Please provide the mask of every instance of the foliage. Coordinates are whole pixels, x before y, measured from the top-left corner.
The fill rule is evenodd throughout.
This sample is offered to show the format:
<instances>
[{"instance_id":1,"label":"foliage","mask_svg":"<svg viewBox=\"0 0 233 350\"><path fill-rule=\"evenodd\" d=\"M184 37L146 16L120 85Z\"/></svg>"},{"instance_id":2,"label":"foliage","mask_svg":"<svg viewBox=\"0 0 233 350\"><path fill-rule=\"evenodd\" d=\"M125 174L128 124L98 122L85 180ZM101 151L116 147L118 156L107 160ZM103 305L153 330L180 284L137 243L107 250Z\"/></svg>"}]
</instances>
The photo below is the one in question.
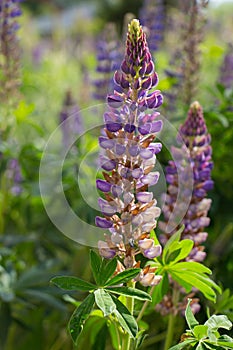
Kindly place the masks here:
<instances>
[{"instance_id":1,"label":"foliage","mask_svg":"<svg viewBox=\"0 0 233 350\"><path fill-rule=\"evenodd\" d=\"M226 330L230 330L232 328L232 324L229 320L225 315L213 315L201 326L192 313L190 306L191 298L187 305L185 313L186 320L189 328L181 337L181 343L170 348L170 350L189 349L197 349L201 350L208 349L229 349L233 348L233 338L225 334L221 336L217 329L221 328Z\"/></svg>"}]
</instances>

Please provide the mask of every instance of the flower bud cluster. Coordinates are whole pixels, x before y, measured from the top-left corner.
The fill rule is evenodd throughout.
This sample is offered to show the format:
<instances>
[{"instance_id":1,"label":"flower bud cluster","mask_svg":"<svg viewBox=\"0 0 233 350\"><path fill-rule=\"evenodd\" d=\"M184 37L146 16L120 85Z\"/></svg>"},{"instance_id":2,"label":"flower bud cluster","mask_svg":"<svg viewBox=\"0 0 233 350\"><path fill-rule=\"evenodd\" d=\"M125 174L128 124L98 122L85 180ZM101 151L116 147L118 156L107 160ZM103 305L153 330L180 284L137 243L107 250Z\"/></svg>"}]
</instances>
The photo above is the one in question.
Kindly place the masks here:
<instances>
[{"instance_id":1,"label":"flower bud cluster","mask_svg":"<svg viewBox=\"0 0 233 350\"><path fill-rule=\"evenodd\" d=\"M157 219L160 214L160 210L157 206L152 192L148 192L148 187L157 184L159 177L159 173L153 171L156 160L156 155L161 149L161 143L154 142L155 134L161 130L162 122L157 119L159 112L147 113L147 109L153 109L159 107L162 102L162 96L159 90L151 91L158 81L157 73L154 72L154 65L147 44L145 35L138 20L133 19L130 24L127 37L125 57L121 65L121 69L115 72L114 78L116 85L115 92L107 97L108 108L104 115L105 127L103 134L99 139L99 143L104 152L100 157L100 164L103 170L103 178L96 181L97 187L103 194L105 198L99 198L99 206L104 217L96 217L96 225L110 232L105 235L105 241L99 241L99 250L101 255L106 258L112 258L117 255L123 260L125 268L138 267L135 258L135 254L142 253L147 259L152 259L161 254L161 246L154 243L150 236L150 231L156 227ZM144 285L152 285L159 283L159 279L150 268L146 267L139 278Z\"/></svg>"},{"instance_id":2,"label":"flower bud cluster","mask_svg":"<svg viewBox=\"0 0 233 350\"><path fill-rule=\"evenodd\" d=\"M210 144L211 137L208 133L203 114L202 108L198 102L194 102L191 106L186 121L180 128L179 138L183 140L184 144L188 149L190 159L190 163L193 173L194 189L193 187L191 202L187 212L183 219L181 224L184 224L183 238L194 240L194 247L188 259L194 261L203 261L205 257L204 247L200 245L206 240L207 236L205 229L209 224L210 220L207 216L211 203L211 199L206 199L207 192L213 188L213 182L211 179L211 172L213 165L211 158L212 150ZM161 230L165 231L167 222L168 222L176 202L178 190L178 177L177 168L181 168L182 178L179 180L185 181L185 165L182 158L182 148L177 150L177 153L180 152L180 160L176 162L170 160L169 165L166 169L166 179L168 183L168 188L166 196L166 201L163 210L165 221L160 223ZM164 242L168 239L169 235L165 234L161 238Z\"/></svg>"}]
</instances>

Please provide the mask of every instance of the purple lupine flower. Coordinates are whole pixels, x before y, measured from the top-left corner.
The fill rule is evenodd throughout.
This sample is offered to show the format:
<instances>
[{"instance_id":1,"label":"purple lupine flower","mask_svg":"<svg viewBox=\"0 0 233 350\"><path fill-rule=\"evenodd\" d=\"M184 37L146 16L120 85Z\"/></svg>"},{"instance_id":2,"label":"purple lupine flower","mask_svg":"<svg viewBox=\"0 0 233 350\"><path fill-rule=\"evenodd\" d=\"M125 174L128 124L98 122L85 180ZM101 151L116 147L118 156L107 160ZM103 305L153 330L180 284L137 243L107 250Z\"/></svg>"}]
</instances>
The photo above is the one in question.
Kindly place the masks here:
<instances>
[{"instance_id":1,"label":"purple lupine flower","mask_svg":"<svg viewBox=\"0 0 233 350\"><path fill-rule=\"evenodd\" d=\"M162 96L159 90L152 89L157 85L158 79L157 74L154 70L154 64L147 44L146 37L138 20L134 19L129 23L126 45L125 57L119 70L115 72L114 78L117 88L112 94L107 96L108 107L104 115L105 130L98 140L103 152L100 158L100 164L103 169L104 180L97 179L97 188L103 192L104 198L99 198L99 206L104 217L96 217L96 226L110 231L105 237L105 242L99 242L99 248L100 254L108 259L116 255L123 258L125 268L137 266L134 254L141 253L146 257L151 259L161 254L161 246L154 243L150 236L150 231L156 227L160 212L152 193L148 191L149 187L157 183L160 173L152 171L156 161L156 155L161 149L161 144L154 142L155 134L161 130L162 122L158 119L159 113L153 110L162 104ZM159 283L161 277L154 274L155 270L147 266L138 278L143 285L154 285Z\"/></svg>"},{"instance_id":2,"label":"purple lupine flower","mask_svg":"<svg viewBox=\"0 0 233 350\"><path fill-rule=\"evenodd\" d=\"M20 166L18 160L14 158L13 158L11 159L10 159L7 165L7 169L6 173L7 177L10 182L11 191L13 195L17 196L18 195L22 192L22 185L21 187L22 180L22 176Z\"/></svg>"},{"instance_id":3,"label":"purple lupine flower","mask_svg":"<svg viewBox=\"0 0 233 350\"><path fill-rule=\"evenodd\" d=\"M177 17L170 29L173 31L177 31L177 27L181 29L178 42L182 44L180 45L176 43L174 53L170 54L172 58L169 63L170 69L166 69L165 72L166 76L171 80L171 88L164 94L168 102L166 106L167 110L172 112L176 111L179 104L190 105L195 98L198 89L198 85L200 77L199 73L201 65L201 54L200 45L203 40L205 19L202 11L208 4L208 1L189 0L191 1L184 1L180 2L181 6L181 12L180 10L181 17Z\"/></svg>"},{"instance_id":4,"label":"purple lupine flower","mask_svg":"<svg viewBox=\"0 0 233 350\"><path fill-rule=\"evenodd\" d=\"M20 10L19 0L0 0L0 54L4 58L1 62L0 66L1 76L1 85L0 96L1 100L6 101L12 101L12 96L17 95L18 89L20 82L20 50L16 31L19 29L19 25L17 19L22 13L21 8Z\"/></svg>"},{"instance_id":5,"label":"purple lupine flower","mask_svg":"<svg viewBox=\"0 0 233 350\"><path fill-rule=\"evenodd\" d=\"M96 73L98 74L98 78L95 80L93 82L95 90L94 89L93 97L97 100L105 102L106 96L109 92L114 90L114 85L113 74L120 66L123 54L121 51L121 44L117 38L117 34L116 29L113 23L108 23L105 28L100 38L97 43L97 59L98 63L96 69Z\"/></svg>"},{"instance_id":6,"label":"purple lupine flower","mask_svg":"<svg viewBox=\"0 0 233 350\"><path fill-rule=\"evenodd\" d=\"M163 0L144 0L143 5L140 11L139 18L142 25L147 33L148 39L148 44L151 51L157 51L162 41L163 41L165 25L165 10Z\"/></svg>"},{"instance_id":7,"label":"purple lupine flower","mask_svg":"<svg viewBox=\"0 0 233 350\"><path fill-rule=\"evenodd\" d=\"M66 93L63 105L62 110L60 113L60 120L62 132L63 139L63 143L65 147L69 145L70 143L70 139L72 135L79 135L82 133L83 129L82 118L81 118L79 109L77 105L74 101L72 97L71 92L68 90Z\"/></svg>"},{"instance_id":8,"label":"purple lupine flower","mask_svg":"<svg viewBox=\"0 0 233 350\"><path fill-rule=\"evenodd\" d=\"M220 76L219 81L225 88L229 89L233 89L233 45L231 44L229 44L228 49L224 57L222 65L220 71Z\"/></svg>"},{"instance_id":9,"label":"purple lupine flower","mask_svg":"<svg viewBox=\"0 0 233 350\"><path fill-rule=\"evenodd\" d=\"M210 144L211 137L208 133L201 106L198 102L194 102L191 106L186 120L180 128L179 135L179 139L182 139L184 143L183 147L186 146L188 150L190 158L190 165L192 168L194 185L191 202L187 212L180 225L184 224L185 227L182 236L183 239L192 239L194 242L194 247L190 255L186 260L199 261L203 261L205 257L204 247L201 245L207 238L206 228L209 224L210 220L207 216L211 203L211 199L206 198L207 192L213 188L213 182L211 179L211 171L213 167L213 163L211 159L212 150ZM167 223L171 217L176 201L178 190L177 192L178 180L177 167L182 168L184 175L185 173L185 165L182 157L179 162L170 161L166 171L166 178L168 183L168 187L165 204L163 211L165 221L160 223L161 229L165 232ZM172 233L162 235L161 240L165 243ZM184 176L181 180L185 182L185 175Z\"/></svg>"}]
</instances>

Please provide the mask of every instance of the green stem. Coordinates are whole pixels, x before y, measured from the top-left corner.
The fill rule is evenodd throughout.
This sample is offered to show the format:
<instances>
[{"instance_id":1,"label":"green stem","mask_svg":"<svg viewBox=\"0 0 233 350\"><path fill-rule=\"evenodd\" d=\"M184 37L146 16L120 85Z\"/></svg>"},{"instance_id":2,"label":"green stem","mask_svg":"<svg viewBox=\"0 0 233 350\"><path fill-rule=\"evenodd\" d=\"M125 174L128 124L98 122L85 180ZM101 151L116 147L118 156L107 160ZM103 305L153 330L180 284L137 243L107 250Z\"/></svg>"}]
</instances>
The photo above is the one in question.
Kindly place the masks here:
<instances>
[{"instance_id":1,"label":"green stem","mask_svg":"<svg viewBox=\"0 0 233 350\"><path fill-rule=\"evenodd\" d=\"M127 333L123 339L122 344L121 350L130 350L131 346L131 338L129 334ZM133 315L134 309L134 298L130 297L126 297L126 301L125 304L130 313ZM129 282L128 282L127 286L133 288L135 287L135 282L131 281Z\"/></svg>"},{"instance_id":2,"label":"green stem","mask_svg":"<svg viewBox=\"0 0 233 350\"><path fill-rule=\"evenodd\" d=\"M165 343L164 350L168 350L171 346L173 341L174 333L174 328L176 317L172 312L171 312L169 316L168 325L168 327L166 339ZM173 304L176 308L177 302L178 304L180 292L179 291L177 288L174 288L172 298Z\"/></svg>"},{"instance_id":3,"label":"green stem","mask_svg":"<svg viewBox=\"0 0 233 350\"><path fill-rule=\"evenodd\" d=\"M175 316L171 313L169 316L168 326L166 338L165 343L164 350L168 350L171 347L173 339L174 329L175 320Z\"/></svg>"},{"instance_id":4,"label":"green stem","mask_svg":"<svg viewBox=\"0 0 233 350\"><path fill-rule=\"evenodd\" d=\"M136 320L138 323L142 318L144 313L147 307L150 302L151 301L145 301L141 310L140 311ZM149 294L152 295L155 288L155 287L154 285L151 289Z\"/></svg>"}]
</instances>

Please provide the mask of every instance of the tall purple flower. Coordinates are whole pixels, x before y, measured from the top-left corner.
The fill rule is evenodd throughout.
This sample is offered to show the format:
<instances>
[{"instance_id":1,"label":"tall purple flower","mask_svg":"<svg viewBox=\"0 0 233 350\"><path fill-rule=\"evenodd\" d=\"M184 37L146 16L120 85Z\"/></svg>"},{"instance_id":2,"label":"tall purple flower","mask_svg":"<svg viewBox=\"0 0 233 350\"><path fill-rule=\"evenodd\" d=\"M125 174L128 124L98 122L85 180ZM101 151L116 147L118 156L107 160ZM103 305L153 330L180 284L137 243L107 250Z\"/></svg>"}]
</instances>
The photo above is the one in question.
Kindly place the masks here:
<instances>
[{"instance_id":1,"label":"tall purple flower","mask_svg":"<svg viewBox=\"0 0 233 350\"><path fill-rule=\"evenodd\" d=\"M191 106L186 120L180 128L178 138L182 143L182 147L172 151L181 156L176 162L170 161L166 169L166 176L168 187L165 199L165 204L163 208L164 222L160 222L159 225L163 232L160 236L161 242L165 244L166 242L174 232L167 233L166 230L167 225L172 216L176 202L179 182L177 169L179 169L179 174L182 174L182 178L184 189L186 182L186 169L187 165L183 157L183 148L187 147L190 159L190 164L193 174L193 181L194 185L192 193L191 203L183 219L178 228L183 224L185 228L182 234L182 239L189 239L193 240L194 244L193 248L186 260L199 262L203 261L206 255L202 244L207 238L206 228L209 224L208 212L212 200L207 198L207 192L212 189L213 185L211 178L211 172L213 165L211 158L210 136L208 133L201 106L198 102L194 102ZM184 296L184 290L180 288L175 281L170 281L171 291L178 290L180 298L175 305L172 292L168 292L161 302L155 308L163 315L171 313L176 314L179 310L183 315L187 304L187 298L191 298L192 302L191 307L193 312L196 313L200 310L199 299L195 297L195 290L188 295Z\"/></svg>"},{"instance_id":2,"label":"tall purple flower","mask_svg":"<svg viewBox=\"0 0 233 350\"><path fill-rule=\"evenodd\" d=\"M62 131L63 143L65 147L69 145L70 143L70 139L72 135L76 134L78 135L82 133L83 129L83 125L79 109L72 97L70 90L69 89L66 93L61 113L60 114L60 119L61 127Z\"/></svg>"},{"instance_id":3,"label":"tall purple flower","mask_svg":"<svg viewBox=\"0 0 233 350\"><path fill-rule=\"evenodd\" d=\"M6 174L8 179L9 180L12 194L16 196L20 194L22 191L22 175L20 166L18 160L14 158L13 158L9 160L7 166L7 170Z\"/></svg>"},{"instance_id":4,"label":"tall purple flower","mask_svg":"<svg viewBox=\"0 0 233 350\"><path fill-rule=\"evenodd\" d=\"M188 149L193 175L194 185L191 202L189 208L180 225L184 223L183 239L188 238L194 240L194 247L188 259L194 261L202 261L205 257L204 247L201 245L207 238L206 228L209 224L210 220L207 215L211 204L211 199L206 198L207 192L213 188L213 182L211 179L211 172L213 165L211 158L212 150L210 144L211 139L207 129L203 114L202 108L198 102L194 102L191 106L186 120L180 129L179 139L180 137ZM168 188L166 198L166 202L163 211L165 221L159 225L164 232L166 229L166 225L170 218L175 206L177 195L178 179L177 168L179 167L185 174L185 165L181 156L179 162L170 161L166 171L166 177L168 184ZM171 234L164 233L161 239L165 242ZM182 148L176 151L182 153Z\"/></svg>"},{"instance_id":5,"label":"tall purple flower","mask_svg":"<svg viewBox=\"0 0 233 350\"><path fill-rule=\"evenodd\" d=\"M153 171L156 160L156 154L160 152L162 145L158 142L154 142L155 134L161 130L162 122L158 119L159 113L152 110L162 105L162 96L159 90L152 89L158 84L158 79L147 43L145 34L138 20L134 19L129 23L126 45L125 57L119 70L115 72L114 79L117 87L113 94L107 96L108 108L104 115L105 128L104 134L99 137L99 143L104 152L100 158L100 163L103 170L103 179L97 179L97 187L103 194L105 198L99 198L99 204L103 217L96 217L96 225L108 231L105 236L105 241L99 241L100 254L106 258L112 258L117 255L124 260L124 268L138 266L135 261L135 255L139 253L150 259L160 255L161 251L160 245L155 245L150 236L150 231L156 227L157 219L160 214L160 210L157 206L152 192L148 192L149 187L155 185L159 178L159 173ZM154 276L154 270L146 267L139 278L143 285L156 285L160 280L160 276ZM147 109L152 109L150 114Z\"/></svg>"},{"instance_id":6,"label":"tall purple flower","mask_svg":"<svg viewBox=\"0 0 233 350\"><path fill-rule=\"evenodd\" d=\"M1 74L1 82L0 98L4 101L9 100L17 93L18 87L20 83L20 52L18 40L17 35L17 30L19 29L19 25L16 18L22 14L19 3L22 1L20 0L0 0L0 53L2 57L0 66Z\"/></svg>"},{"instance_id":7,"label":"tall purple flower","mask_svg":"<svg viewBox=\"0 0 233 350\"><path fill-rule=\"evenodd\" d=\"M142 8L141 8L139 16L141 23L147 32L148 38L148 43L151 51L157 51L159 48L159 46L163 40L164 35L165 21L165 10L163 0L144 0Z\"/></svg>"},{"instance_id":8,"label":"tall purple flower","mask_svg":"<svg viewBox=\"0 0 233 350\"><path fill-rule=\"evenodd\" d=\"M114 86L113 75L116 69L119 69L123 54L121 51L121 46L120 42L117 38L117 34L116 29L113 23L108 23L104 29L100 39L98 40L97 45L97 59L98 63L96 68L96 72L98 76L96 80L93 81L94 86L94 90L93 97L97 100L105 102L106 96L109 92L114 90Z\"/></svg>"},{"instance_id":9,"label":"tall purple flower","mask_svg":"<svg viewBox=\"0 0 233 350\"><path fill-rule=\"evenodd\" d=\"M231 44L229 44L228 49L224 57L222 65L220 71L220 77L219 81L225 88L229 89L233 89L233 45Z\"/></svg>"}]
</instances>

